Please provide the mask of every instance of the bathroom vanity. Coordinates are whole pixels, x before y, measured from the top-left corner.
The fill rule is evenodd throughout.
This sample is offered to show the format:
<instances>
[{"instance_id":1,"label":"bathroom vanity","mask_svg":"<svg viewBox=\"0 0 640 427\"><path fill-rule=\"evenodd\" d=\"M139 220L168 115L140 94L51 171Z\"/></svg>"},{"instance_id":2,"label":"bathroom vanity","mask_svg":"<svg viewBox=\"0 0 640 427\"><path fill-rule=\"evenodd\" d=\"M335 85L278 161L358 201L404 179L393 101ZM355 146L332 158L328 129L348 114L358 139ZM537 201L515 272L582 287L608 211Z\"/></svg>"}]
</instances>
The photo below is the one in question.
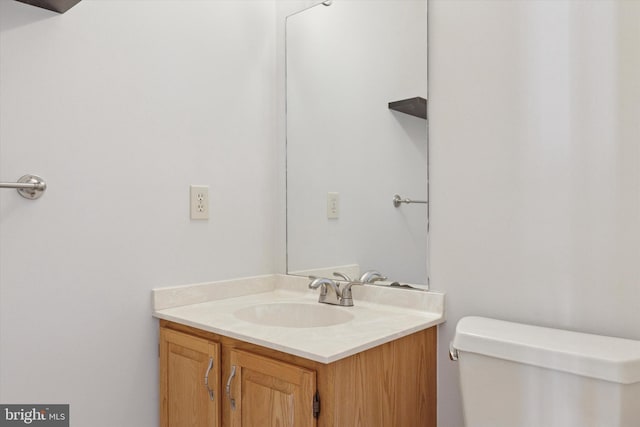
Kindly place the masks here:
<instances>
[{"instance_id":1,"label":"bathroom vanity","mask_svg":"<svg viewBox=\"0 0 640 427\"><path fill-rule=\"evenodd\" d=\"M160 319L160 399L162 427L187 426L293 426L297 427L366 426L436 426L436 366L437 324L443 322L443 295L436 292L408 291L368 285L354 289L354 307L337 307L317 303L317 293L306 289L308 280L295 276L272 275L231 281L154 290L154 316Z\"/></svg>"}]
</instances>

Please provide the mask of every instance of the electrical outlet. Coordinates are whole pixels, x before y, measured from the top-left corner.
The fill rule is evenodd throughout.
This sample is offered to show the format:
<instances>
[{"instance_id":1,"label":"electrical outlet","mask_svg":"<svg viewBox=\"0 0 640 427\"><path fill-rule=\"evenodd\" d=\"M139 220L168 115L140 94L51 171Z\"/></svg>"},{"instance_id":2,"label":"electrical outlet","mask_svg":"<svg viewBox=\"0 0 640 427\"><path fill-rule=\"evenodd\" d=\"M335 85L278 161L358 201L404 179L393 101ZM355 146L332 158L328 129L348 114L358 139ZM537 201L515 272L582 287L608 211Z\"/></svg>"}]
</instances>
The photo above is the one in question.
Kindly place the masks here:
<instances>
[{"instance_id":1,"label":"electrical outlet","mask_svg":"<svg viewBox=\"0 0 640 427\"><path fill-rule=\"evenodd\" d=\"M327 219L335 219L339 218L339 193L335 192L327 192Z\"/></svg>"},{"instance_id":2,"label":"electrical outlet","mask_svg":"<svg viewBox=\"0 0 640 427\"><path fill-rule=\"evenodd\" d=\"M209 187L205 185L190 185L190 211L191 219L202 220L209 220L209 197L208 193Z\"/></svg>"}]
</instances>

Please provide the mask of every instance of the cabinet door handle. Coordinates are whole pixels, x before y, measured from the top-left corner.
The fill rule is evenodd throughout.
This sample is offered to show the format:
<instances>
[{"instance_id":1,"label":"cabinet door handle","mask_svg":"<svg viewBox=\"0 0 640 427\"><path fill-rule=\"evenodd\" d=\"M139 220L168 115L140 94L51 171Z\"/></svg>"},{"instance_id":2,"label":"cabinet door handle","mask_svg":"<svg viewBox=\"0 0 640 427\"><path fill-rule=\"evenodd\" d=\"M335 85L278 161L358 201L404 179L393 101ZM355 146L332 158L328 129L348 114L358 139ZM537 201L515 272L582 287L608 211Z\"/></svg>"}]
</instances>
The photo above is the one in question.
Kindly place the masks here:
<instances>
[{"instance_id":1,"label":"cabinet door handle","mask_svg":"<svg viewBox=\"0 0 640 427\"><path fill-rule=\"evenodd\" d=\"M230 401L232 411L233 410L235 410L235 399L231 397L231 382L235 376L236 370L236 366L232 364L231 368L231 372L226 384L226 394L228 397Z\"/></svg>"},{"instance_id":2,"label":"cabinet door handle","mask_svg":"<svg viewBox=\"0 0 640 427\"><path fill-rule=\"evenodd\" d=\"M209 383L209 374L211 370L213 367L213 358L212 356L209 360L209 364L204 377L204 384L208 392L211 401L215 400L214 399L214 391L210 388Z\"/></svg>"}]
</instances>

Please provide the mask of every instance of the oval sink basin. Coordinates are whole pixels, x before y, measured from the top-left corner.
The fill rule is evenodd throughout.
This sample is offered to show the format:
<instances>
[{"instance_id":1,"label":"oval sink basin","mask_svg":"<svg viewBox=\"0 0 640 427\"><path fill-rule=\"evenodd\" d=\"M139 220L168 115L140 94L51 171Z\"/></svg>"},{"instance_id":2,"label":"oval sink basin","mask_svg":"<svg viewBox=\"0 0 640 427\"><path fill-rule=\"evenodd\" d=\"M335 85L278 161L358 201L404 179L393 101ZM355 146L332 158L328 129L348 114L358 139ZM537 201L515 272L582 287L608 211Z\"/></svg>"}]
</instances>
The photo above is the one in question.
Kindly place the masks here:
<instances>
[{"instance_id":1,"label":"oval sink basin","mask_svg":"<svg viewBox=\"0 0 640 427\"><path fill-rule=\"evenodd\" d=\"M271 326L297 328L306 328L330 326L348 322L353 319L353 315L340 309L322 304L280 303L272 303L270 304L262 304L243 308L234 312L234 315L241 320L266 326Z\"/></svg>"}]
</instances>

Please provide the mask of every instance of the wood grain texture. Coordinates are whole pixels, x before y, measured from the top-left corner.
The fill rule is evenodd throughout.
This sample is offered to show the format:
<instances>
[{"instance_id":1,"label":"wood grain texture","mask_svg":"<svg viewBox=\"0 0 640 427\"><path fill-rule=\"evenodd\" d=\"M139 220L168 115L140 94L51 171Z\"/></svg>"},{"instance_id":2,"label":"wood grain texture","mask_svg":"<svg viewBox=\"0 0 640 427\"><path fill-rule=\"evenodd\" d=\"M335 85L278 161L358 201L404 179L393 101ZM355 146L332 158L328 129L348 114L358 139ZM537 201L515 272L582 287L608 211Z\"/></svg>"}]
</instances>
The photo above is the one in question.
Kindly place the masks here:
<instances>
[{"instance_id":1,"label":"wood grain texture","mask_svg":"<svg viewBox=\"0 0 640 427\"><path fill-rule=\"evenodd\" d=\"M386 427L390 426L415 427L436 427L436 328L431 328L335 362L336 383L334 393L335 416L333 425L338 426Z\"/></svg>"},{"instance_id":2,"label":"wood grain texture","mask_svg":"<svg viewBox=\"0 0 640 427\"><path fill-rule=\"evenodd\" d=\"M321 411L316 427L436 427L436 393L437 327L430 328L330 364L325 364L175 323L160 320L161 327L183 332L208 340L219 342L221 346L222 381L224 385L230 373L231 353L238 350L315 371L316 375L316 385L321 401ZM230 426L231 410L226 396L222 405L222 426Z\"/></svg>"},{"instance_id":3,"label":"wood grain texture","mask_svg":"<svg viewBox=\"0 0 640 427\"><path fill-rule=\"evenodd\" d=\"M160 329L160 411L161 427L215 427L220 426L220 351L219 344L197 337L166 329ZM211 358L214 365L209 372L208 381L209 387L214 391L214 401L211 400L204 381Z\"/></svg>"},{"instance_id":4,"label":"wood grain texture","mask_svg":"<svg viewBox=\"0 0 640 427\"><path fill-rule=\"evenodd\" d=\"M236 375L232 383L232 395L236 403L236 409L231 411L231 427L315 427L316 423L312 411L313 396L316 390L316 372L287 363L260 356L242 351L232 350L230 354L230 364L236 367Z\"/></svg>"}]
</instances>

